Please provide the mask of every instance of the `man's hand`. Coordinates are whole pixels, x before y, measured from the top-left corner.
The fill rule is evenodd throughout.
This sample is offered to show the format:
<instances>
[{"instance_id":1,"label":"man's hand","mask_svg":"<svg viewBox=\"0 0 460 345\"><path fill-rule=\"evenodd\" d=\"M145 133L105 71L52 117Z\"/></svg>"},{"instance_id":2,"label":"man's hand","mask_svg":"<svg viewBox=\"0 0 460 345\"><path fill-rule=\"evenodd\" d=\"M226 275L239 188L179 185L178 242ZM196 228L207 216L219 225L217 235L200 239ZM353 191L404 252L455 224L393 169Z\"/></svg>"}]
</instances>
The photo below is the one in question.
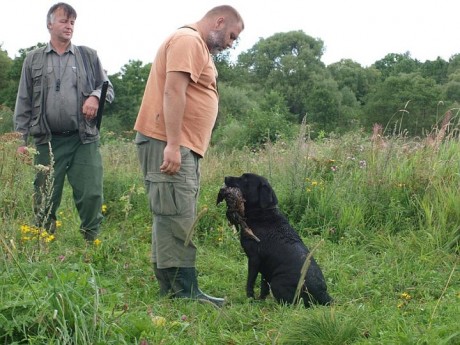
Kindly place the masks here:
<instances>
[{"instance_id":1,"label":"man's hand","mask_svg":"<svg viewBox=\"0 0 460 345\"><path fill-rule=\"evenodd\" d=\"M175 147L172 146L167 144L164 150L164 157L162 165L160 167L160 172L170 175L174 175L175 174L179 171L181 164L181 157L180 148L179 146Z\"/></svg>"},{"instance_id":2,"label":"man's hand","mask_svg":"<svg viewBox=\"0 0 460 345\"><path fill-rule=\"evenodd\" d=\"M84 115L87 120L90 120L96 117L99 106L99 99L95 96L89 96L91 97L87 98L83 105L82 111Z\"/></svg>"}]
</instances>

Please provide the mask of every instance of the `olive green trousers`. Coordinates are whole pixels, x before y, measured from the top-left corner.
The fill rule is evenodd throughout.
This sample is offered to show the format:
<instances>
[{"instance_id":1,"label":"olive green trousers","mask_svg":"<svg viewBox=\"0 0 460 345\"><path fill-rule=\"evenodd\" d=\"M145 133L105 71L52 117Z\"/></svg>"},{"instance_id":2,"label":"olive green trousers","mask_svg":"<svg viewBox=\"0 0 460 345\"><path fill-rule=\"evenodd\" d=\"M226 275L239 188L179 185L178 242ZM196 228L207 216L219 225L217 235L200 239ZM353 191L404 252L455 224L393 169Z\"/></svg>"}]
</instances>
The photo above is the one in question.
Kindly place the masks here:
<instances>
[{"instance_id":1,"label":"olive green trousers","mask_svg":"<svg viewBox=\"0 0 460 345\"><path fill-rule=\"evenodd\" d=\"M99 148L99 141L83 145L77 133L67 136L54 136L49 144L37 145L38 154L34 158L38 170L34 182L34 208L38 225L45 227L57 219L57 211L60 207L66 175L73 192L73 197L81 222L80 229L86 240L93 240L97 238L103 217L102 213L103 195L103 171L102 160Z\"/></svg>"},{"instance_id":2,"label":"olive green trousers","mask_svg":"<svg viewBox=\"0 0 460 345\"><path fill-rule=\"evenodd\" d=\"M160 172L160 167L163 161L163 153L166 143L162 141L147 137L138 132L136 139L139 160L143 174L151 211L153 215L152 240L152 261L161 269L175 267L195 267L196 257L196 248L192 241L187 246L183 246L187 236L191 230L196 217L196 211L199 192L200 175L199 168L200 157L188 148L181 147L181 167L177 174L171 176Z\"/></svg>"}]
</instances>

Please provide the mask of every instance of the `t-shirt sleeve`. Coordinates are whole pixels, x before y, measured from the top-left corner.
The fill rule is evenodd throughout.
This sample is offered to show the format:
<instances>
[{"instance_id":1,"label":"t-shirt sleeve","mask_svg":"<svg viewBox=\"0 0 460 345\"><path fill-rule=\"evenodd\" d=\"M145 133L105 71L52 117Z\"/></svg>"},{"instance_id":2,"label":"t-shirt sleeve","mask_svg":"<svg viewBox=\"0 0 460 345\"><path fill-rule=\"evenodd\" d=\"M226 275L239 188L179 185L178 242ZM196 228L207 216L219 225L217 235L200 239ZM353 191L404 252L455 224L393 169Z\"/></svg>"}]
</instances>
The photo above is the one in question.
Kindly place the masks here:
<instances>
[{"instance_id":1,"label":"t-shirt sleeve","mask_svg":"<svg viewBox=\"0 0 460 345\"><path fill-rule=\"evenodd\" d=\"M167 55L166 62L167 60L166 72L185 72L190 74L190 78L196 83L198 80L210 57L200 38L192 35L181 35L172 39L169 43L166 54Z\"/></svg>"}]
</instances>

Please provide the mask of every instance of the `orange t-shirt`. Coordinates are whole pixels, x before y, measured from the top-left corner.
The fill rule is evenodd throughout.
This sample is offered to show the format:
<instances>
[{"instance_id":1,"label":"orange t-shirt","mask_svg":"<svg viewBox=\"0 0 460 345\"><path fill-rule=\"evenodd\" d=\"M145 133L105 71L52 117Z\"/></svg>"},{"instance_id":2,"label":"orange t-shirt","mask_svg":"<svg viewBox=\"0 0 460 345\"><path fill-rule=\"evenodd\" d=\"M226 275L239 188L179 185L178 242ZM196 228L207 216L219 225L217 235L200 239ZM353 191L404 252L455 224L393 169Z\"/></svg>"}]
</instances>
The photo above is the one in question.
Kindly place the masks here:
<instances>
[{"instance_id":1,"label":"orange t-shirt","mask_svg":"<svg viewBox=\"0 0 460 345\"><path fill-rule=\"evenodd\" d=\"M147 136L167 142L164 117L163 104L166 73L173 71L177 71L189 73L191 81L186 92L186 101L182 127L181 146L187 147L203 157L208 147L218 111L217 72L213 60L205 43L199 33L189 28L180 28L168 38L160 47L151 68L145 89L143 98L136 121L134 129Z\"/></svg>"}]
</instances>

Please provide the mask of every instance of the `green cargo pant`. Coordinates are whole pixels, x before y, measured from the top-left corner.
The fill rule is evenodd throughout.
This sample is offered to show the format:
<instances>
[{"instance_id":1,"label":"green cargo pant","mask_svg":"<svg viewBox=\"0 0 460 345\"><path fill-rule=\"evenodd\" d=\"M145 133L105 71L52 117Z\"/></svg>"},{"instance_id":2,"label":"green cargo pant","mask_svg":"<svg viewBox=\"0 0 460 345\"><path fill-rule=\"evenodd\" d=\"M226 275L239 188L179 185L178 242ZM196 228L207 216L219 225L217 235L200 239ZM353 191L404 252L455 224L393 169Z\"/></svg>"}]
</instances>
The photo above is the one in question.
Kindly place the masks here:
<instances>
[{"instance_id":1,"label":"green cargo pant","mask_svg":"<svg viewBox=\"0 0 460 345\"><path fill-rule=\"evenodd\" d=\"M99 232L100 224L103 218L102 212L103 194L103 173L102 160L99 149L99 141L87 144L82 144L78 134L67 136L54 136L49 144L37 145L38 153L35 158L35 165L49 166L52 159L54 164L52 169L39 170L36 175L34 183L35 194L34 199L34 206L37 222L41 226L57 218L57 211L60 205L66 176L73 190L73 198L81 220L80 230L86 239L90 241L96 239Z\"/></svg>"},{"instance_id":2,"label":"green cargo pant","mask_svg":"<svg viewBox=\"0 0 460 345\"><path fill-rule=\"evenodd\" d=\"M151 211L153 215L152 240L152 260L159 269L174 267L195 267L196 255L196 248L192 242L186 247L184 243L190 231L195 219L199 188L200 176L199 167L200 157L188 148L181 147L181 166L179 172L171 176L160 172L160 167L163 161L163 153L166 143L162 141L150 138L138 133L136 137L139 158L144 177L145 185L149 200Z\"/></svg>"}]
</instances>

